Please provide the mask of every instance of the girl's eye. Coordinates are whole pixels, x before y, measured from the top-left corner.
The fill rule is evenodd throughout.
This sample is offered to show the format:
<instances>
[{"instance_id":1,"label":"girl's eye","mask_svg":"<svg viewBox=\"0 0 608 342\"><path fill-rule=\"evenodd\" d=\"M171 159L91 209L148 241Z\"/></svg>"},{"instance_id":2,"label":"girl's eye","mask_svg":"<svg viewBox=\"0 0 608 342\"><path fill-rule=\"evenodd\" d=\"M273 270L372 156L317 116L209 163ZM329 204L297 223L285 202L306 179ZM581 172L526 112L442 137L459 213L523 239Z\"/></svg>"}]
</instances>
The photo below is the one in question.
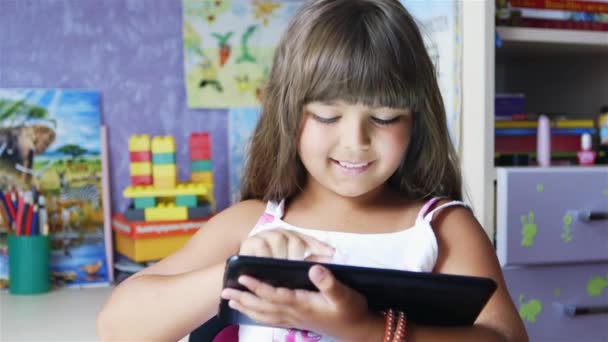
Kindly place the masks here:
<instances>
[{"instance_id":1,"label":"girl's eye","mask_svg":"<svg viewBox=\"0 0 608 342\"><path fill-rule=\"evenodd\" d=\"M328 118L319 116L311 113L312 117L317 121L322 123L329 124L334 123L338 121L339 117L334 117Z\"/></svg>"},{"instance_id":2,"label":"girl's eye","mask_svg":"<svg viewBox=\"0 0 608 342\"><path fill-rule=\"evenodd\" d=\"M371 120L375 123L381 125L388 125L396 123L400 121L401 116L396 116L396 117L389 119L382 119L375 117L371 117Z\"/></svg>"}]
</instances>

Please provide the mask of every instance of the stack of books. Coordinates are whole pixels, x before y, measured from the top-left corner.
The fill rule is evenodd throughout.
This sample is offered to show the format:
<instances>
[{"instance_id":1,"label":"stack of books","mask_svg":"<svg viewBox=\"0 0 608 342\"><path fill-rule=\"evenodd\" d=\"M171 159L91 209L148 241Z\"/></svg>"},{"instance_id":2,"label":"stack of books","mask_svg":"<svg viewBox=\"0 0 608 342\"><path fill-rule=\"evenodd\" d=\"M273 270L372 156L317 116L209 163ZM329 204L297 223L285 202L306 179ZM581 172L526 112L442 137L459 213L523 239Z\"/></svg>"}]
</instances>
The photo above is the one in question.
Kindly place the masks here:
<instances>
[{"instance_id":1,"label":"stack of books","mask_svg":"<svg viewBox=\"0 0 608 342\"><path fill-rule=\"evenodd\" d=\"M566 0L496 0L497 22L497 26L509 26L558 29L597 31L608 31L608 0L592 0L588 1Z\"/></svg>"},{"instance_id":2,"label":"stack of books","mask_svg":"<svg viewBox=\"0 0 608 342\"><path fill-rule=\"evenodd\" d=\"M527 118L523 119L509 120L504 117L497 117L495 124L495 164L500 166L529 165L535 165L537 144L537 122L536 115L531 115ZM596 132L593 120L583 120L565 119L561 116L550 116L551 128L551 155L552 163L564 165L575 165L577 160L576 153L581 149L581 134L588 133L593 136Z\"/></svg>"}]
</instances>

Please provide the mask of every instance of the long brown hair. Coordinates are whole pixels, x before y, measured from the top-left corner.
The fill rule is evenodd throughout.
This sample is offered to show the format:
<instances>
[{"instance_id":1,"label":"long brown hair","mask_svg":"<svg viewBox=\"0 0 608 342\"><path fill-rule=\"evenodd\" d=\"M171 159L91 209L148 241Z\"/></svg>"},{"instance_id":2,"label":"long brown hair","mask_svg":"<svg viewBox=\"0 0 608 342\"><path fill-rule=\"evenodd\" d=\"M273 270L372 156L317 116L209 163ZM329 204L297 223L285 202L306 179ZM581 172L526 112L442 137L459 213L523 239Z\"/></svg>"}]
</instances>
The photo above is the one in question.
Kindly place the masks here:
<instances>
[{"instance_id":1,"label":"long brown hair","mask_svg":"<svg viewBox=\"0 0 608 342\"><path fill-rule=\"evenodd\" d=\"M412 109L414 116L411 140L400 166L387 183L410 198L420 199L432 196L445 196L461 200L461 178L456 154L449 137L443 102L437 82L434 68L414 19L397 0L317 0L306 2L293 17L277 48L271 70L263 94L262 114L252 138L242 184L241 199L278 200L291 197L300 192L306 180L306 172L297 154L297 146L304 105L309 102L338 100L375 106Z\"/></svg>"}]
</instances>

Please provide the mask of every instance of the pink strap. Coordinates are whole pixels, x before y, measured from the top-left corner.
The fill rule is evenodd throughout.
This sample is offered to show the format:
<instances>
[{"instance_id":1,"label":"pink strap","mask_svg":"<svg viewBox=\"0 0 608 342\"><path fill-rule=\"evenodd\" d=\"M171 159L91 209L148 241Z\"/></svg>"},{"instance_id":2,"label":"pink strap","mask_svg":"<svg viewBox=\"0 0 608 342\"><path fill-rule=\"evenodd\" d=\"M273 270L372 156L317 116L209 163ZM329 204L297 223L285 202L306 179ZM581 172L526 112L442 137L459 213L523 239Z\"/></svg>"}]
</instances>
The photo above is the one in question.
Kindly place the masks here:
<instances>
[{"instance_id":1,"label":"pink strap","mask_svg":"<svg viewBox=\"0 0 608 342\"><path fill-rule=\"evenodd\" d=\"M440 201L442 197L435 197L426 202L420 211L418 215L419 218L424 218L427 214L430 208L434 205L439 201Z\"/></svg>"},{"instance_id":2,"label":"pink strap","mask_svg":"<svg viewBox=\"0 0 608 342\"><path fill-rule=\"evenodd\" d=\"M461 201L450 201L450 202L440 205L424 216L424 218L427 222L431 222L433 218L434 214L445 208L453 206L462 206L466 208L470 209L469 205Z\"/></svg>"}]
</instances>

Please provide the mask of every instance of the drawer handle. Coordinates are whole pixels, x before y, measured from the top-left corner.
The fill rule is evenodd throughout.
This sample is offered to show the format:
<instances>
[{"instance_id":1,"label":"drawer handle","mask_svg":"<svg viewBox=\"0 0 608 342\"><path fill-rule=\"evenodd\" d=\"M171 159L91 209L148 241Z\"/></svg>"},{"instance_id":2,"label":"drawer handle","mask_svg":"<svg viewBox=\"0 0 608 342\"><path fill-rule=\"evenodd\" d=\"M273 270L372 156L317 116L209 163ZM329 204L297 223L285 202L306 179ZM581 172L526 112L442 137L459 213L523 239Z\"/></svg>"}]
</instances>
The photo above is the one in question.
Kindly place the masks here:
<instances>
[{"instance_id":1,"label":"drawer handle","mask_svg":"<svg viewBox=\"0 0 608 342\"><path fill-rule=\"evenodd\" d=\"M584 315L603 314L608 313L608 305L586 306L580 306L569 304L559 304L561 307L562 313L569 317L575 317Z\"/></svg>"},{"instance_id":2,"label":"drawer handle","mask_svg":"<svg viewBox=\"0 0 608 342\"><path fill-rule=\"evenodd\" d=\"M582 211L578 211L578 218L583 221L591 221L608 220L608 212L593 211L585 210L580 210Z\"/></svg>"}]
</instances>

